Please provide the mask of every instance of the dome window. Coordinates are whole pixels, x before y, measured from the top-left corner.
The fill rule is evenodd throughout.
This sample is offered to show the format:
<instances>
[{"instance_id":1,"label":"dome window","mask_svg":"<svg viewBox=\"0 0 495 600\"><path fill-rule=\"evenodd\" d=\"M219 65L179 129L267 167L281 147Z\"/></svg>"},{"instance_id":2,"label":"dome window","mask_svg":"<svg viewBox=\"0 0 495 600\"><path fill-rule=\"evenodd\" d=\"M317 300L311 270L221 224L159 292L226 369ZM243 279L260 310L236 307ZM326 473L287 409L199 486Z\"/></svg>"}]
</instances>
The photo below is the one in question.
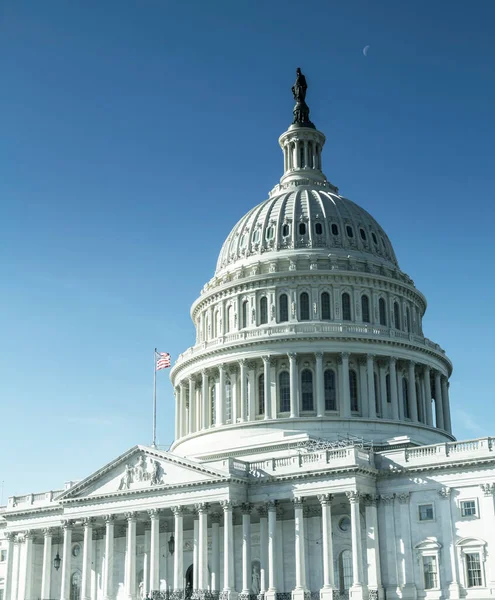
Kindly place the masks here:
<instances>
[{"instance_id":1,"label":"dome window","mask_svg":"<svg viewBox=\"0 0 495 600\"><path fill-rule=\"evenodd\" d=\"M330 369L326 369L324 373L324 387L325 409L327 411L334 411L337 409L336 400L336 379L334 370Z\"/></svg>"},{"instance_id":2,"label":"dome window","mask_svg":"<svg viewBox=\"0 0 495 600\"><path fill-rule=\"evenodd\" d=\"M300 319L301 321L305 320L305 321L309 320L310 316L309 305L309 297L308 293L304 292L300 294Z\"/></svg>"},{"instance_id":3,"label":"dome window","mask_svg":"<svg viewBox=\"0 0 495 600\"><path fill-rule=\"evenodd\" d=\"M339 234L339 229L337 224L333 223L331 226L331 230L333 235L338 236Z\"/></svg>"},{"instance_id":4,"label":"dome window","mask_svg":"<svg viewBox=\"0 0 495 600\"><path fill-rule=\"evenodd\" d=\"M308 369L303 369L301 376L301 385L302 407L302 411L314 411L313 392L313 376L312 372Z\"/></svg>"},{"instance_id":5,"label":"dome window","mask_svg":"<svg viewBox=\"0 0 495 600\"><path fill-rule=\"evenodd\" d=\"M259 375L258 382L258 413L259 415L263 415L265 411L264 377L263 373Z\"/></svg>"},{"instance_id":6,"label":"dome window","mask_svg":"<svg viewBox=\"0 0 495 600\"><path fill-rule=\"evenodd\" d=\"M384 299L380 297L379 302L379 315L380 325L386 326L387 324L387 319L386 304Z\"/></svg>"},{"instance_id":7,"label":"dome window","mask_svg":"<svg viewBox=\"0 0 495 600\"><path fill-rule=\"evenodd\" d=\"M281 294L279 300L279 322L287 322L289 319L288 302L288 298L287 294Z\"/></svg>"},{"instance_id":8,"label":"dome window","mask_svg":"<svg viewBox=\"0 0 495 600\"><path fill-rule=\"evenodd\" d=\"M273 239L274 235L274 228L271 226L267 228L266 233L266 239L269 240Z\"/></svg>"},{"instance_id":9,"label":"dome window","mask_svg":"<svg viewBox=\"0 0 495 600\"><path fill-rule=\"evenodd\" d=\"M346 292L342 294L342 317L344 321L350 321L351 319L351 308L350 295Z\"/></svg>"},{"instance_id":10,"label":"dome window","mask_svg":"<svg viewBox=\"0 0 495 600\"><path fill-rule=\"evenodd\" d=\"M323 228L321 223L316 223L315 226L315 233L318 235L322 235L323 231Z\"/></svg>"},{"instance_id":11,"label":"dome window","mask_svg":"<svg viewBox=\"0 0 495 600\"><path fill-rule=\"evenodd\" d=\"M375 233L373 231L372 234L372 238L375 245L378 245L378 240Z\"/></svg>"},{"instance_id":12,"label":"dome window","mask_svg":"<svg viewBox=\"0 0 495 600\"><path fill-rule=\"evenodd\" d=\"M300 223L299 226L299 234L301 235L305 235L306 233L306 224L304 223Z\"/></svg>"},{"instance_id":13,"label":"dome window","mask_svg":"<svg viewBox=\"0 0 495 600\"><path fill-rule=\"evenodd\" d=\"M397 329L401 329L400 310L398 302L394 302L394 314L395 328Z\"/></svg>"},{"instance_id":14,"label":"dome window","mask_svg":"<svg viewBox=\"0 0 495 600\"><path fill-rule=\"evenodd\" d=\"M323 292L321 295L321 316L322 320L330 320L330 296L328 292Z\"/></svg>"},{"instance_id":15,"label":"dome window","mask_svg":"<svg viewBox=\"0 0 495 600\"><path fill-rule=\"evenodd\" d=\"M260 239L260 232L258 228L254 233L253 236L253 241L254 243L258 243Z\"/></svg>"},{"instance_id":16,"label":"dome window","mask_svg":"<svg viewBox=\"0 0 495 600\"><path fill-rule=\"evenodd\" d=\"M361 300L362 317L362 321L366 323L370 323L370 306L369 299L367 295L362 295Z\"/></svg>"},{"instance_id":17,"label":"dome window","mask_svg":"<svg viewBox=\"0 0 495 600\"><path fill-rule=\"evenodd\" d=\"M246 299L242 304L242 309L241 313L242 317L242 328L246 328L248 325L248 321L247 323L248 317L248 302Z\"/></svg>"},{"instance_id":18,"label":"dome window","mask_svg":"<svg viewBox=\"0 0 495 600\"><path fill-rule=\"evenodd\" d=\"M247 246L246 245L247 238L246 234L243 234L240 241L240 248L243 249Z\"/></svg>"},{"instance_id":19,"label":"dome window","mask_svg":"<svg viewBox=\"0 0 495 600\"><path fill-rule=\"evenodd\" d=\"M347 225L346 228L347 235L349 238L353 238L354 236L353 228L349 225Z\"/></svg>"},{"instance_id":20,"label":"dome window","mask_svg":"<svg viewBox=\"0 0 495 600\"><path fill-rule=\"evenodd\" d=\"M268 307L267 298L268 297L264 296L260 299L260 324L267 324L268 322Z\"/></svg>"},{"instance_id":21,"label":"dome window","mask_svg":"<svg viewBox=\"0 0 495 600\"><path fill-rule=\"evenodd\" d=\"M359 229L361 238L363 241L367 241L367 238L365 230L362 228Z\"/></svg>"},{"instance_id":22,"label":"dome window","mask_svg":"<svg viewBox=\"0 0 495 600\"><path fill-rule=\"evenodd\" d=\"M286 413L290 412L290 405L291 401L290 394L290 376L288 371L282 371L279 376L279 409L281 413Z\"/></svg>"},{"instance_id":23,"label":"dome window","mask_svg":"<svg viewBox=\"0 0 495 600\"><path fill-rule=\"evenodd\" d=\"M290 227L287 223L283 225L282 230L282 236L284 237L288 237L290 233Z\"/></svg>"},{"instance_id":24,"label":"dome window","mask_svg":"<svg viewBox=\"0 0 495 600\"><path fill-rule=\"evenodd\" d=\"M349 387L351 406L351 412L359 412L358 389L358 382L357 375L356 371L351 369L349 372Z\"/></svg>"}]
</instances>

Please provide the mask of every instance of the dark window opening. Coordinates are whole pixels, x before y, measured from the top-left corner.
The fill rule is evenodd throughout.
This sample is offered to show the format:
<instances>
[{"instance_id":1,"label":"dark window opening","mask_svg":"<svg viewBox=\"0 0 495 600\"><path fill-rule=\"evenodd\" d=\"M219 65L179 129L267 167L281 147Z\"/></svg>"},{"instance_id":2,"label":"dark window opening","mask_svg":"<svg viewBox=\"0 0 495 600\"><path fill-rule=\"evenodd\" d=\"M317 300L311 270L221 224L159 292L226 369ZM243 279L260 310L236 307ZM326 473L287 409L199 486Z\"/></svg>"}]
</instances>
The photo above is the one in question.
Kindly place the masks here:
<instances>
[{"instance_id":1,"label":"dark window opening","mask_svg":"<svg viewBox=\"0 0 495 600\"><path fill-rule=\"evenodd\" d=\"M280 322L285 322L289 320L288 303L288 298L287 294L281 294L280 298L279 299L279 318Z\"/></svg>"},{"instance_id":2,"label":"dark window opening","mask_svg":"<svg viewBox=\"0 0 495 600\"><path fill-rule=\"evenodd\" d=\"M322 313L321 316L322 320L330 320L330 294L327 292L323 292L321 295L321 309Z\"/></svg>"},{"instance_id":3,"label":"dark window opening","mask_svg":"<svg viewBox=\"0 0 495 600\"><path fill-rule=\"evenodd\" d=\"M300 294L300 320L309 320L310 316L309 305L309 297L308 293L304 292Z\"/></svg>"},{"instance_id":4,"label":"dark window opening","mask_svg":"<svg viewBox=\"0 0 495 600\"><path fill-rule=\"evenodd\" d=\"M354 234L353 230L351 226L347 225L346 227L346 231L349 238L353 238Z\"/></svg>"},{"instance_id":5,"label":"dark window opening","mask_svg":"<svg viewBox=\"0 0 495 600\"><path fill-rule=\"evenodd\" d=\"M351 308L350 295L346 292L342 294L342 316L343 320L348 321L352 320L351 319Z\"/></svg>"},{"instance_id":6,"label":"dark window opening","mask_svg":"<svg viewBox=\"0 0 495 600\"><path fill-rule=\"evenodd\" d=\"M321 223L316 223L315 226L315 232L317 235L321 235L323 232L323 228Z\"/></svg>"},{"instance_id":7,"label":"dark window opening","mask_svg":"<svg viewBox=\"0 0 495 600\"><path fill-rule=\"evenodd\" d=\"M304 223L300 223L299 226L299 234L301 235L305 235L306 233L306 224Z\"/></svg>"},{"instance_id":8,"label":"dark window opening","mask_svg":"<svg viewBox=\"0 0 495 600\"><path fill-rule=\"evenodd\" d=\"M360 235L362 240L365 241L366 241L367 237L366 238L366 233L364 229L360 228Z\"/></svg>"},{"instance_id":9,"label":"dark window opening","mask_svg":"<svg viewBox=\"0 0 495 600\"><path fill-rule=\"evenodd\" d=\"M362 318L363 322L370 323L370 311L369 300L368 296L364 295L361 298Z\"/></svg>"},{"instance_id":10,"label":"dark window opening","mask_svg":"<svg viewBox=\"0 0 495 600\"><path fill-rule=\"evenodd\" d=\"M331 225L331 230L333 235L339 235L339 230L338 225L334 223L334 224Z\"/></svg>"},{"instance_id":11,"label":"dark window opening","mask_svg":"<svg viewBox=\"0 0 495 600\"><path fill-rule=\"evenodd\" d=\"M327 411L335 411L337 407L336 406L336 383L335 372L329 369L324 371L324 387L325 409Z\"/></svg>"},{"instance_id":12,"label":"dark window opening","mask_svg":"<svg viewBox=\"0 0 495 600\"><path fill-rule=\"evenodd\" d=\"M308 369L304 369L301 374L301 384L302 406L302 411L310 411L314 410L313 399L313 373Z\"/></svg>"}]
</instances>

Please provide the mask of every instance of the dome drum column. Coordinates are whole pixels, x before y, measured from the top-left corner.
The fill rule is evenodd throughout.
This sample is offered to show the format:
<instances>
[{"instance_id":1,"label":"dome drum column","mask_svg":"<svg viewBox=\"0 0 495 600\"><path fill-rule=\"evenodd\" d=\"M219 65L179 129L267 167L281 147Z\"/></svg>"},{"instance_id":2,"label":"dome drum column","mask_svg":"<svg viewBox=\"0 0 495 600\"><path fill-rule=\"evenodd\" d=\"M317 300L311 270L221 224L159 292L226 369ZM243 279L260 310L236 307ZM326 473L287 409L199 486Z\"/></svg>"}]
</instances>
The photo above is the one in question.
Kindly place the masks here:
<instances>
[{"instance_id":1,"label":"dome drum column","mask_svg":"<svg viewBox=\"0 0 495 600\"><path fill-rule=\"evenodd\" d=\"M415 377L415 364L413 361L409 361L408 366L408 392L410 408L410 417L413 422L418 422L418 401L416 392Z\"/></svg>"},{"instance_id":2,"label":"dome drum column","mask_svg":"<svg viewBox=\"0 0 495 600\"><path fill-rule=\"evenodd\" d=\"M288 353L289 360L290 382L290 418L298 418L300 415L298 387L297 356L297 354L293 353Z\"/></svg>"},{"instance_id":3,"label":"dome drum column","mask_svg":"<svg viewBox=\"0 0 495 600\"><path fill-rule=\"evenodd\" d=\"M448 393L449 384L447 379L445 376L441 376L442 400L445 430L450 433L452 432L450 411L449 392Z\"/></svg>"},{"instance_id":4,"label":"dome drum column","mask_svg":"<svg viewBox=\"0 0 495 600\"><path fill-rule=\"evenodd\" d=\"M264 356L262 357L264 369L264 419L267 420L272 418L271 411L271 381L270 356Z\"/></svg>"},{"instance_id":5,"label":"dome drum column","mask_svg":"<svg viewBox=\"0 0 495 600\"><path fill-rule=\"evenodd\" d=\"M368 415L370 419L377 419L376 408L375 388L374 381L374 355L367 354L367 374L368 396Z\"/></svg>"},{"instance_id":6,"label":"dome drum column","mask_svg":"<svg viewBox=\"0 0 495 600\"><path fill-rule=\"evenodd\" d=\"M444 423L443 412L442 394L441 385L441 375L437 370L435 373L435 405L436 427L440 429L445 429Z\"/></svg>"}]
</instances>

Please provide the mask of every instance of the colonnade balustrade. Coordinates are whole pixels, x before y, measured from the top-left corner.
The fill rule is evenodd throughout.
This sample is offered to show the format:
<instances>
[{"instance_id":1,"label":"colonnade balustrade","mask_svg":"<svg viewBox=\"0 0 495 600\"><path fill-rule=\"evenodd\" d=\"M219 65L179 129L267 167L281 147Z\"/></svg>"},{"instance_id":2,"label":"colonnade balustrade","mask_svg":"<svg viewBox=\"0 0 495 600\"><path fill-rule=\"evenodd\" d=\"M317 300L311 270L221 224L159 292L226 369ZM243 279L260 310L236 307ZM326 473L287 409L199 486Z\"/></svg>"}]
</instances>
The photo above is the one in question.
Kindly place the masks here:
<instances>
[{"instance_id":1,"label":"colonnade balustrade","mask_svg":"<svg viewBox=\"0 0 495 600\"><path fill-rule=\"evenodd\" d=\"M283 418L338 416L342 418L360 417L370 419L388 419L420 423L452 433L447 375L425 364L400 358L370 354L330 353L317 352L310 354L265 355L256 359L241 359L210 368L181 381L175 388L176 408L175 439L223 425ZM435 401L435 415L432 409L432 401Z\"/></svg>"},{"instance_id":2,"label":"colonnade balustrade","mask_svg":"<svg viewBox=\"0 0 495 600\"><path fill-rule=\"evenodd\" d=\"M126 600L135 600L139 597L165 597L171 600L189 598L201 600L254 600L282 600L290 593L293 600L309 600L308 548L305 530L308 515L321 515L320 586L316 595L323 600L336 600L342 591L357 600L368 599L368 587L373 591L373 598L382 597L378 539L377 496L364 495L357 491L346 491L350 519L350 536L352 551L352 580L347 587L334 571L334 553L332 537L332 493L260 504L244 503L236 507L228 500L210 504L200 503L191 507L181 506L115 515L110 514L85 518L81 521L63 520L62 559L60 565L60 589L55 589L52 581L54 548L58 528L7 534L8 548L6 600L31 599L40 595L31 586L37 577L34 571L41 568L41 599L71 600L71 576L76 565L72 550L75 536L82 541L81 600L94 600L102 595L105 600L116 600L116 588L124 586ZM119 570L115 568L116 526L121 527L125 523L125 558L124 573L116 581ZM186 579L190 561L186 562L184 519L193 517L193 579ZM294 548L282 546L278 521L282 516L293 517L294 527ZM258 544L259 570L253 577L252 529L253 516L257 517L259 538ZM174 520L173 532L165 545L159 543L160 521L170 520L171 512ZM361 502L365 505L368 565L363 563ZM284 578L281 574L282 552L294 556L293 571ZM43 539L42 565L33 560L33 539ZM137 554L137 528L145 524L144 554ZM241 515L241 535L234 536L234 512ZM101 583L100 590L95 587L96 554L104 559L96 576ZM172 570L159 559L165 548L174 565ZM93 544L96 532L104 550L97 553ZM235 574L236 543L242 572ZM286 587L291 580L295 572L295 584L289 592ZM338 499L340 508L344 497L342 493ZM139 572L143 581L136 580Z\"/></svg>"}]
</instances>

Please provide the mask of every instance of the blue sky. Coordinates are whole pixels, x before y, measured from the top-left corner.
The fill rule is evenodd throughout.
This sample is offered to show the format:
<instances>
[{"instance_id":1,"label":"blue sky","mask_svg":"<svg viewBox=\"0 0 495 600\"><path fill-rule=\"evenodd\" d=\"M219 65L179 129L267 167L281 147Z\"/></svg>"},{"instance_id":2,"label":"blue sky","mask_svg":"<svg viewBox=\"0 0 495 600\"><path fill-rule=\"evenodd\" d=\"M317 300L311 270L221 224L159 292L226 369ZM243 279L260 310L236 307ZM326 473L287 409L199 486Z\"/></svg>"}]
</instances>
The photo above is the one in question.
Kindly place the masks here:
<instances>
[{"instance_id":1,"label":"blue sky","mask_svg":"<svg viewBox=\"0 0 495 600\"><path fill-rule=\"evenodd\" d=\"M327 176L344 194L369 210L389 234L401 265L429 300L424 327L427 336L444 346L455 365L451 389L454 431L460 439L495 434L495 395L492 381L495 329L493 324L495 180L493 141L495 137L495 46L493 42L494 2L350 2L275 0L113 1L3 0L0 6L0 208L0 390L4 496L59 488L65 480L82 478L136 443L151 442L152 356L154 345L176 356L194 341L188 309L212 274L221 244L238 218L263 199L281 175L283 162L277 139L290 123L293 102L290 90L297 65L306 73L312 120L328 136L322 163ZM166 373L159 373L158 442L167 445L173 437L173 393Z\"/></svg>"}]
</instances>

